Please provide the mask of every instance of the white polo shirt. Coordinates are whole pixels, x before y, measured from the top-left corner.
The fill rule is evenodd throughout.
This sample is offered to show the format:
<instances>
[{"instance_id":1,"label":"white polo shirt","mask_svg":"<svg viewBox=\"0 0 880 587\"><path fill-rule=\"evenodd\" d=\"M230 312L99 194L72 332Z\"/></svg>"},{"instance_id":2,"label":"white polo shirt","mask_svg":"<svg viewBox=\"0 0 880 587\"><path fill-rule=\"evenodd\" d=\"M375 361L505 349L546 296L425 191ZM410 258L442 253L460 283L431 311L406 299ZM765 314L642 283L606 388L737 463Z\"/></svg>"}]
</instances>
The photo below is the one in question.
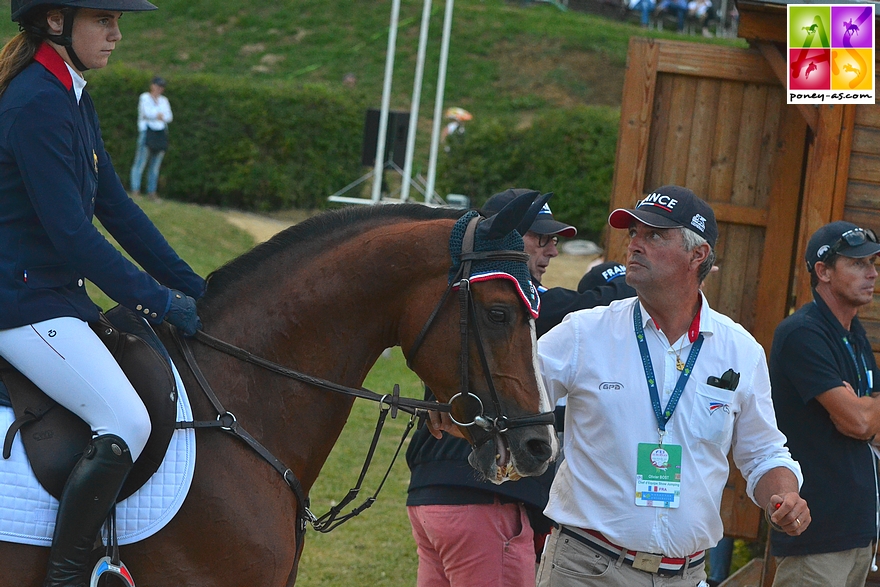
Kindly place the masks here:
<instances>
[{"instance_id":1,"label":"white polo shirt","mask_svg":"<svg viewBox=\"0 0 880 587\"><path fill-rule=\"evenodd\" d=\"M666 429L664 443L682 446L682 472L680 505L677 509L635 506L636 462L638 443L658 443L658 427L634 330L633 306L639 302L645 335L657 382L661 406L665 408L680 374L676 367L676 350L685 362L692 345L687 334L670 345L636 297L613 302L610 306L574 312L538 341L538 352L551 405L567 395L564 443L566 456L553 482L545 514L558 523L602 532L609 540L628 549L680 557L714 546L724 533L720 512L722 492L728 477L728 453L732 444L734 461L747 481L747 491L752 500L756 483L766 471L779 466L791 469L802 484L800 467L790 456L784 435L777 430L764 351L754 338L740 325L711 309L703 296L699 325L704 341L690 377ZM719 377L730 368L741 375L737 389L730 391L707 385L708 376Z\"/></svg>"}]
</instances>

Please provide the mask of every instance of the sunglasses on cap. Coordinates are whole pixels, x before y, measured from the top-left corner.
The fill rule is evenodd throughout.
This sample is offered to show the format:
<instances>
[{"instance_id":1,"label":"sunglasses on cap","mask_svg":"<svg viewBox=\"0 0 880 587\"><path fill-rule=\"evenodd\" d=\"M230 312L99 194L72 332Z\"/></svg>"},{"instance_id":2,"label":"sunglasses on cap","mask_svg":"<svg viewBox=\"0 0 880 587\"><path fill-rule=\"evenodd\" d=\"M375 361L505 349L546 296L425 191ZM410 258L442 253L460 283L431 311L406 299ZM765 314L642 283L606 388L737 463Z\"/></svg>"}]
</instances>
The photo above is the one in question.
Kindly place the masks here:
<instances>
[{"instance_id":1,"label":"sunglasses on cap","mask_svg":"<svg viewBox=\"0 0 880 587\"><path fill-rule=\"evenodd\" d=\"M878 243L878 239L875 233L871 229L855 228L843 233L837 241L818 256L818 261L824 262L833 255L838 253L844 246L855 248L869 241L874 243Z\"/></svg>"}]
</instances>

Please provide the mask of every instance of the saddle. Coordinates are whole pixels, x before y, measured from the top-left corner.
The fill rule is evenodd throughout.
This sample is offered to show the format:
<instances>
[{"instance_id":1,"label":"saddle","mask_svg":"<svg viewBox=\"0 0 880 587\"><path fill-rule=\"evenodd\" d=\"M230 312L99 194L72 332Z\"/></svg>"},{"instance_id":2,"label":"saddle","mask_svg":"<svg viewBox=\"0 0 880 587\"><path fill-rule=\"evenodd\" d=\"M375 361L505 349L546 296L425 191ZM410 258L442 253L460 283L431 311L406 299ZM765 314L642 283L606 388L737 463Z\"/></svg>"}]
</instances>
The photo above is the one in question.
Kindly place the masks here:
<instances>
[{"instance_id":1,"label":"saddle","mask_svg":"<svg viewBox=\"0 0 880 587\"><path fill-rule=\"evenodd\" d=\"M130 310L117 306L90 326L109 349L145 405L150 416L152 428L148 441L122 488L116 501L122 501L143 486L161 465L175 428L177 412L177 391L174 378L163 348L155 334ZM69 475L92 437L90 427L77 416L47 396L35 385L4 359L0 358L0 377L9 394L16 419L7 432L3 448L3 458L8 460L16 431L20 431L25 450L38 481L49 494L58 499Z\"/></svg>"}]
</instances>

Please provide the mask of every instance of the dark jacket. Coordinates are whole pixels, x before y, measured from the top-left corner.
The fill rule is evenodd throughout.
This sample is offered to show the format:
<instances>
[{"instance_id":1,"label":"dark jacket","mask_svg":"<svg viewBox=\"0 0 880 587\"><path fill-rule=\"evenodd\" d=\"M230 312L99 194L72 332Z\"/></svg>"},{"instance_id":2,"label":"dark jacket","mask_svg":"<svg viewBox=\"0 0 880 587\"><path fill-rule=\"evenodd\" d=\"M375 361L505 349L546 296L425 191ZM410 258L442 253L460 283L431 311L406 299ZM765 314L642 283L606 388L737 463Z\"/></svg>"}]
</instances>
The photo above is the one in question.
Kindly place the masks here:
<instances>
[{"instance_id":1,"label":"dark jacket","mask_svg":"<svg viewBox=\"0 0 880 587\"><path fill-rule=\"evenodd\" d=\"M98 319L98 309L86 293L84 279L88 279L116 301L155 322L160 322L169 308L169 287L198 298L204 291L204 282L174 251L139 207L128 197L104 147L93 102L85 90L78 105L69 71L58 54L44 43L33 62L10 82L0 101L0 328L11 328L58 317L78 317L89 322ZM91 223L94 215L120 244L145 270L146 274L117 251Z\"/></svg>"}]
</instances>

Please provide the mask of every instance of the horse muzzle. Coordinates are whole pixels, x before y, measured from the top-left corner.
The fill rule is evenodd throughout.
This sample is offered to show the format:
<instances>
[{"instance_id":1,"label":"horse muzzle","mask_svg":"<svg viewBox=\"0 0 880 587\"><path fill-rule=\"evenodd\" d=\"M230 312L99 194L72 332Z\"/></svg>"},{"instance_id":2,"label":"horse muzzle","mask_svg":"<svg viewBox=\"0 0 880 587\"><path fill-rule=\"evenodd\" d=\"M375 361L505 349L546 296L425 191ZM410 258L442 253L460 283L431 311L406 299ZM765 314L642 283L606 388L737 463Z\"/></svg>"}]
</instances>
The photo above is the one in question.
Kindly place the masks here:
<instances>
[{"instance_id":1,"label":"horse muzzle","mask_svg":"<svg viewBox=\"0 0 880 587\"><path fill-rule=\"evenodd\" d=\"M510 480L514 481L523 477L538 476L546 471L556 452L556 439L551 426L531 426L490 433L481 430L473 432L474 447L468 462L488 480L496 484Z\"/></svg>"}]
</instances>

